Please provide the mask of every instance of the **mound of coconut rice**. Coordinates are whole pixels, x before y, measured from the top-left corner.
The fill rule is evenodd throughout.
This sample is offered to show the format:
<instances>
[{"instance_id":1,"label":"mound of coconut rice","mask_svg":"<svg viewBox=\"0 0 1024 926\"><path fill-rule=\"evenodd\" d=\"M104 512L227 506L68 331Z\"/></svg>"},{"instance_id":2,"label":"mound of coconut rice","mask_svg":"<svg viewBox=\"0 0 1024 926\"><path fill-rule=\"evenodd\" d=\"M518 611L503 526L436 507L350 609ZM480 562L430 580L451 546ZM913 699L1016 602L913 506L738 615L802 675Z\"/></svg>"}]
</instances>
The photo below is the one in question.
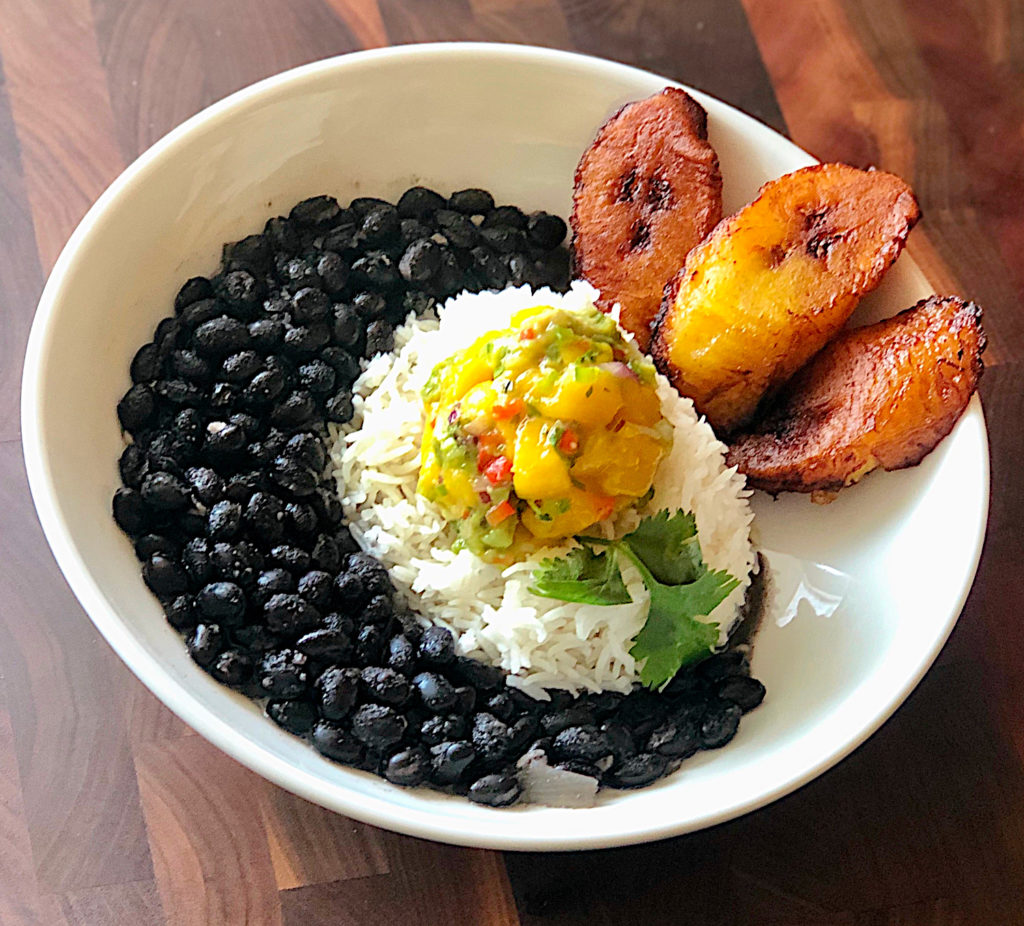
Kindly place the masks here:
<instances>
[{"instance_id":1,"label":"mound of coconut rice","mask_svg":"<svg viewBox=\"0 0 1024 926\"><path fill-rule=\"evenodd\" d=\"M452 550L458 534L433 504L416 493L423 419L421 389L436 364L488 332L510 327L512 314L529 306L546 305L577 311L593 304L598 293L586 283L576 282L565 295L544 288L534 293L529 287L455 296L438 310L439 320L411 317L395 331L395 352L374 357L355 384L355 417L346 427L333 426L332 462L346 516L358 544L385 564L406 604L427 622L443 625L454 633L460 653L508 670L508 684L545 699L544 688L629 691L640 669L629 651L646 618L648 594L636 568L619 558L623 577L633 601L626 605L606 606L568 603L537 596L529 591L534 568L542 558L563 555L569 547L550 548L507 567L488 564L466 549ZM706 618L719 623L721 645L737 621L755 558L748 533L752 515L743 478L724 464L724 446L686 398L682 398L659 373L657 387L663 414L674 429L672 450L658 468L652 500L641 510L629 509L601 527L607 537L619 537L635 527L642 516L664 509L694 511L705 563L739 578L740 586Z\"/></svg>"}]
</instances>

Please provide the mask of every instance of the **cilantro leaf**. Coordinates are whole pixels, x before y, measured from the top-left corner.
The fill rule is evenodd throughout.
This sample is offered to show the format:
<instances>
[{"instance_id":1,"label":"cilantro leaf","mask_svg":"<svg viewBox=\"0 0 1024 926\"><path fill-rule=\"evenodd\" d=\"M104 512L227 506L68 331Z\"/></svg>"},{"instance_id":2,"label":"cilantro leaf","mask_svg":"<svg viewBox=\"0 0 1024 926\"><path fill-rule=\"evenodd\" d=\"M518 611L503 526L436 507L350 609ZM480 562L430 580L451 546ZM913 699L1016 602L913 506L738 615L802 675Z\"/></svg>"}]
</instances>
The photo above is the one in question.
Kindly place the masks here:
<instances>
[{"instance_id":1,"label":"cilantro leaf","mask_svg":"<svg viewBox=\"0 0 1024 926\"><path fill-rule=\"evenodd\" d=\"M647 621L636 637L630 653L637 660L647 659L640 673L641 683L652 689L661 688L684 666L708 655L718 641L719 628L717 623L701 621L695 617L708 615L740 583L724 571L706 571L692 583L669 586L652 579L648 585L651 599Z\"/></svg>"},{"instance_id":2,"label":"cilantro leaf","mask_svg":"<svg viewBox=\"0 0 1024 926\"><path fill-rule=\"evenodd\" d=\"M616 552L613 547L604 553L596 554L588 547L580 547L570 551L564 559L544 559L535 570L530 591L537 595L569 602L603 605L627 604L631 599L623 581L616 560Z\"/></svg>"},{"instance_id":3,"label":"cilantro leaf","mask_svg":"<svg viewBox=\"0 0 1024 926\"><path fill-rule=\"evenodd\" d=\"M633 532L625 536L622 541L640 558L658 581L668 585L676 585L692 582L700 576L703 570L703 564L694 513L679 511L670 517L666 509L651 517L645 518Z\"/></svg>"}]
</instances>

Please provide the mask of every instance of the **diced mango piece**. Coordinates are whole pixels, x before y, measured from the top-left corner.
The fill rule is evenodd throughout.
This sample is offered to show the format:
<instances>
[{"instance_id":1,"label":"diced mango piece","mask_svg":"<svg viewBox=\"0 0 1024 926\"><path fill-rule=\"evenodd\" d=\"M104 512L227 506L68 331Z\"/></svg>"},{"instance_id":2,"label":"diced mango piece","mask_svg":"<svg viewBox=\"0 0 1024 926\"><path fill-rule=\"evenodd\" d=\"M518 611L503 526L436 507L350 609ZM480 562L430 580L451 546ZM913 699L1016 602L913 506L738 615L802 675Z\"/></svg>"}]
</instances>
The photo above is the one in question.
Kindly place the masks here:
<instances>
[{"instance_id":1,"label":"diced mango piece","mask_svg":"<svg viewBox=\"0 0 1024 926\"><path fill-rule=\"evenodd\" d=\"M623 407L623 414L626 419L646 427L654 427L662 418L660 400L654 387L650 385L646 385L636 380L627 379L621 381L620 386L624 402Z\"/></svg>"},{"instance_id":2,"label":"diced mango piece","mask_svg":"<svg viewBox=\"0 0 1024 926\"><path fill-rule=\"evenodd\" d=\"M538 399L537 404L545 414L558 419L576 421L588 426L605 427L623 406L623 399L618 379L612 374L591 368L582 372L590 375L581 375L577 368L569 368L558 379L554 393L550 396Z\"/></svg>"},{"instance_id":3,"label":"diced mango piece","mask_svg":"<svg viewBox=\"0 0 1024 926\"><path fill-rule=\"evenodd\" d=\"M572 474L589 489L613 496L623 495L637 497L644 494L649 488L665 449L665 444L627 421L617 432L603 430L590 433L585 439L582 450L573 467Z\"/></svg>"},{"instance_id":4,"label":"diced mango piece","mask_svg":"<svg viewBox=\"0 0 1024 926\"><path fill-rule=\"evenodd\" d=\"M549 442L549 428L540 418L528 418L521 422L517 430L513 460L513 484L518 497L526 499L542 499L565 496L572 487L567 462Z\"/></svg>"}]
</instances>

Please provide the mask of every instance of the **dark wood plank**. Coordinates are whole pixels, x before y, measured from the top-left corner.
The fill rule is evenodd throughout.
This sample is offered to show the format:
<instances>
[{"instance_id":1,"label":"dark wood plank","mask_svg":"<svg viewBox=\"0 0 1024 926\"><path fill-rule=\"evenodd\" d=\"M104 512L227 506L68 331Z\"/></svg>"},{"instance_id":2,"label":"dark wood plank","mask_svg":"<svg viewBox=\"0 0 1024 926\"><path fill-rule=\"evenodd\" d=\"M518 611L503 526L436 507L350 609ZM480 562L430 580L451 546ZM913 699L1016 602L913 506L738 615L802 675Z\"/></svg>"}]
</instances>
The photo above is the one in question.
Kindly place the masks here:
<instances>
[{"instance_id":1,"label":"dark wood plank","mask_svg":"<svg viewBox=\"0 0 1024 926\"><path fill-rule=\"evenodd\" d=\"M249 926L280 926L281 912L271 859L259 811L261 780L199 737L188 737L165 743L148 743L137 749L135 761L145 812L157 883L168 926L202 923L215 926L245 923Z\"/></svg>"},{"instance_id":2,"label":"dark wood plank","mask_svg":"<svg viewBox=\"0 0 1024 926\"><path fill-rule=\"evenodd\" d=\"M101 886L65 894L55 899L64 922L69 926L162 926L167 922L154 881L145 881Z\"/></svg>"},{"instance_id":3,"label":"dark wood plank","mask_svg":"<svg viewBox=\"0 0 1024 926\"><path fill-rule=\"evenodd\" d=\"M284 891L281 896L284 926L425 926L442 923L446 926L516 926L520 921L500 856L495 853L446 846L391 834L384 835L390 875L341 881Z\"/></svg>"},{"instance_id":4,"label":"dark wood plank","mask_svg":"<svg viewBox=\"0 0 1024 926\"><path fill-rule=\"evenodd\" d=\"M314 60L359 49L360 43L342 20L319 0L294 0L288 3L246 0L172 0L166 3L94 0L97 33L122 155L128 162L185 119L212 102L265 77ZM373 32L372 15L368 13L359 20L363 33Z\"/></svg>"},{"instance_id":5,"label":"dark wood plank","mask_svg":"<svg viewBox=\"0 0 1024 926\"><path fill-rule=\"evenodd\" d=\"M109 650L72 596L54 564L32 512L18 443L0 443L0 658L20 774L25 820L31 839L36 872L41 891L59 893L111 883L148 880L153 877L135 778L127 726L116 706L137 683Z\"/></svg>"},{"instance_id":6,"label":"dark wood plank","mask_svg":"<svg viewBox=\"0 0 1024 926\"><path fill-rule=\"evenodd\" d=\"M107 95L105 74L100 61L88 0L61 0L59 8L19 0L0 0L0 47L8 95L15 122L26 186L34 222L35 238L43 268L49 270L74 227L100 193L124 166L117 149L114 122Z\"/></svg>"}]
</instances>

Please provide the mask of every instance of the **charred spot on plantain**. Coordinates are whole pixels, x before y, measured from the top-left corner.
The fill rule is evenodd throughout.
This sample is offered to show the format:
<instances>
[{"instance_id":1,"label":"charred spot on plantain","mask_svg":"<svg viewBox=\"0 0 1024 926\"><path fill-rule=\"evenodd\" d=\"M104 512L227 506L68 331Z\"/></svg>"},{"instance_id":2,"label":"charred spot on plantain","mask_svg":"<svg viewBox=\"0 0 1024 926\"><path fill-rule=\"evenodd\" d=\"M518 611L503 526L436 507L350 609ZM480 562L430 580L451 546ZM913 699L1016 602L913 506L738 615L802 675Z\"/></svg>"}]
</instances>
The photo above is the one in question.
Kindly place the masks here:
<instances>
[{"instance_id":1,"label":"charred spot on plantain","mask_svg":"<svg viewBox=\"0 0 1024 926\"><path fill-rule=\"evenodd\" d=\"M633 251L650 246L650 228L648 224L641 220L637 220L633 225L631 232L629 244L629 249Z\"/></svg>"},{"instance_id":2,"label":"charred spot on plantain","mask_svg":"<svg viewBox=\"0 0 1024 926\"><path fill-rule=\"evenodd\" d=\"M826 257L834 244L840 236L827 227L828 209L807 213L804 218L804 232L809 235L806 246L806 252L815 259L822 259Z\"/></svg>"},{"instance_id":3,"label":"charred spot on plantain","mask_svg":"<svg viewBox=\"0 0 1024 926\"><path fill-rule=\"evenodd\" d=\"M621 186L617 198L618 202L631 202L633 201L637 177L636 169L632 168L628 173L622 176L621 181Z\"/></svg>"},{"instance_id":4,"label":"charred spot on plantain","mask_svg":"<svg viewBox=\"0 0 1024 926\"><path fill-rule=\"evenodd\" d=\"M788 253L785 248L778 244L774 244L765 252L766 256L766 263L769 268L774 269L780 266L786 258Z\"/></svg>"},{"instance_id":5,"label":"charred spot on plantain","mask_svg":"<svg viewBox=\"0 0 1024 926\"><path fill-rule=\"evenodd\" d=\"M648 180L646 198L646 203L654 212L668 208L672 205L672 189L669 181L655 173Z\"/></svg>"}]
</instances>

